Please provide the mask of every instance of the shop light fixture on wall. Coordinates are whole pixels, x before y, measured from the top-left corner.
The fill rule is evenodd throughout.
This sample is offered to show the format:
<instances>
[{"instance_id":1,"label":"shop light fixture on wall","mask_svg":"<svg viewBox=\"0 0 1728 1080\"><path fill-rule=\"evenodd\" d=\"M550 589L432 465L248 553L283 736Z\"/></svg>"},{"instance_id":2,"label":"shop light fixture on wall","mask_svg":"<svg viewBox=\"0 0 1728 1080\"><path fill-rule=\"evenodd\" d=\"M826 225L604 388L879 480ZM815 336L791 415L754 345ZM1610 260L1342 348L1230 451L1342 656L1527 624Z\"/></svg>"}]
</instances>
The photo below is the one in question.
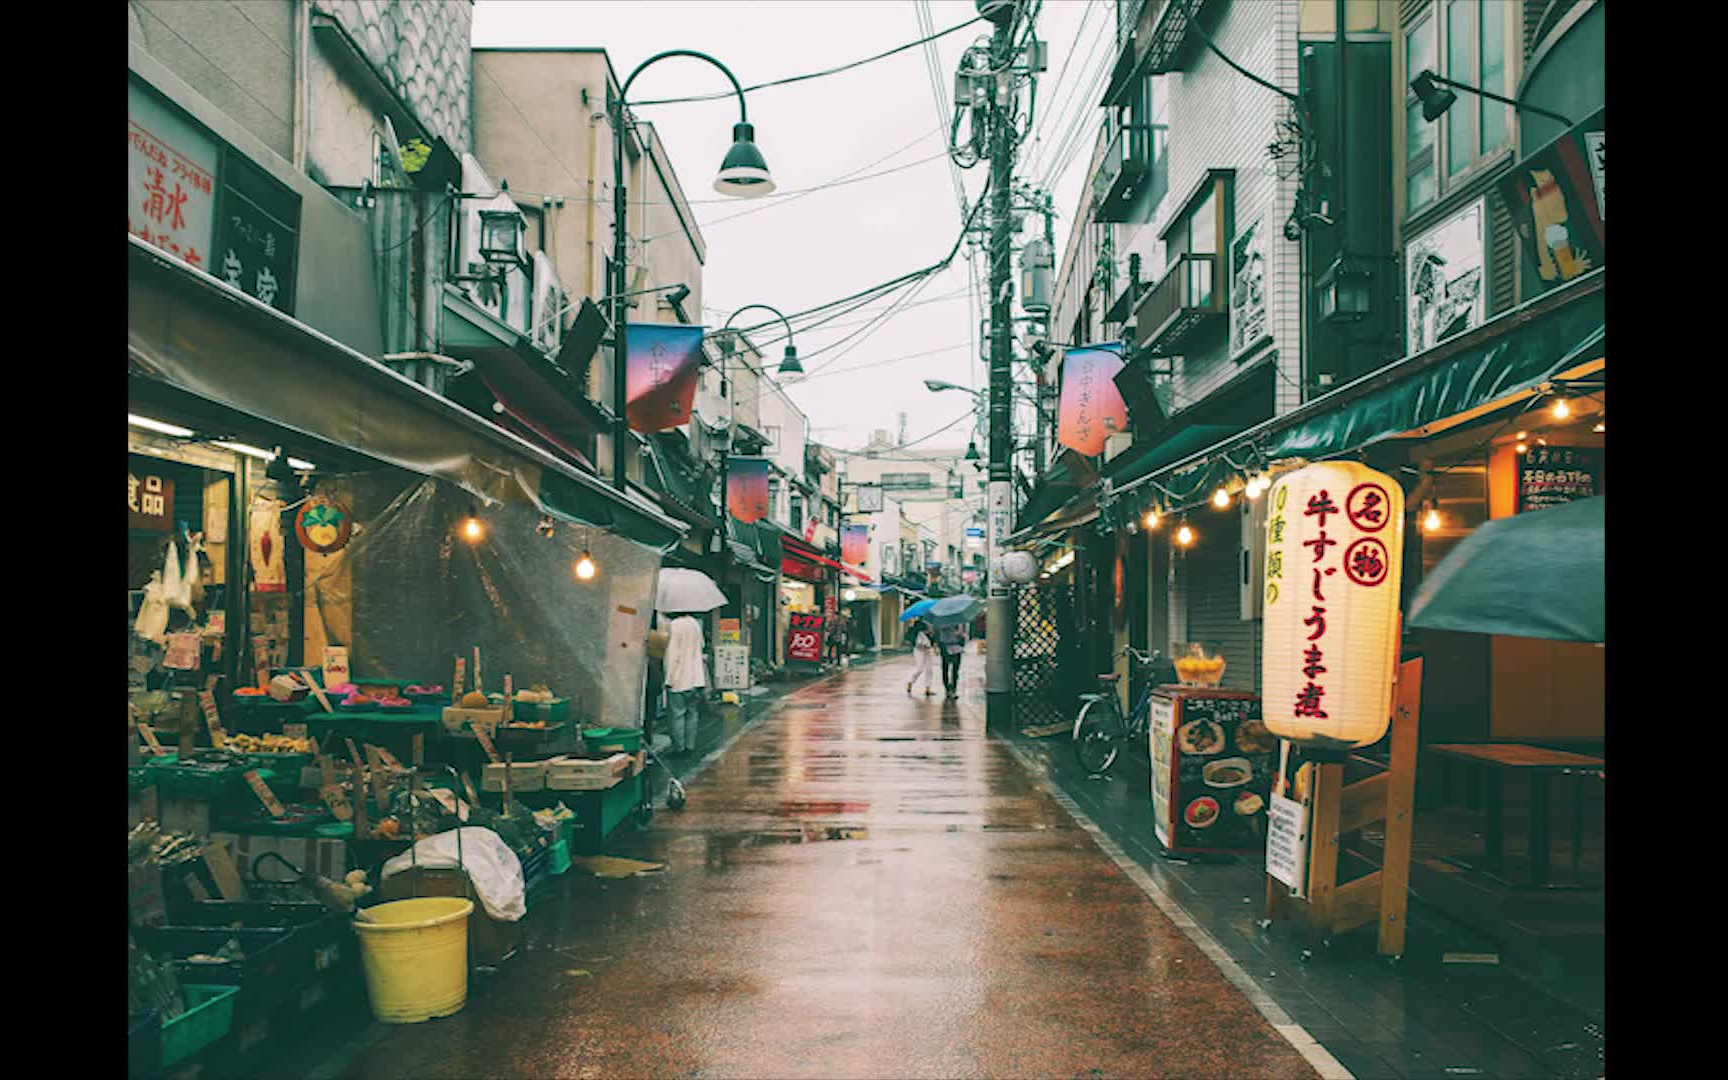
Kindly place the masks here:
<instances>
[{"instance_id":1,"label":"shop light fixture on wall","mask_svg":"<svg viewBox=\"0 0 1728 1080\"><path fill-rule=\"evenodd\" d=\"M1563 397L1556 397L1551 411L1554 418L1558 420L1566 420L1571 414L1571 409L1567 400Z\"/></svg>"},{"instance_id":2,"label":"shop light fixture on wall","mask_svg":"<svg viewBox=\"0 0 1728 1080\"><path fill-rule=\"evenodd\" d=\"M275 451L267 450L248 444L224 441L213 441L212 445L240 454L268 462L274 461L277 456ZM290 467L300 471L313 471L317 467L312 463L290 456L287 460Z\"/></svg>"},{"instance_id":3,"label":"shop light fixture on wall","mask_svg":"<svg viewBox=\"0 0 1728 1080\"><path fill-rule=\"evenodd\" d=\"M1443 523L1437 508L1436 500L1429 500L1428 507L1422 523L1423 531L1432 532L1439 530Z\"/></svg>"},{"instance_id":4,"label":"shop light fixture on wall","mask_svg":"<svg viewBox=\"0 0 1728 1080\"><path fill-rule=\"evenodd\" d=\"M477 544L484 539L486 531L485 524L479 516L477 509L471 507L469 512L460 523L459 530L461 537L471 544Z\"/></svg>"},{"instance_id":5,"label":"shop light fixture on wall","mask_svg":"<svg viewBox=\"0 0 1728 1080\"><path fill-rule=\"evenodd\" d=\"M590 581L597 575L597 565L593 559L589 550L585 548L582 554L575 564L574 571L577 578L584 582Z\"/></svg>"},{"instance_id":6,"label":"shop light fixture on wall","mask_svg":"<svg viewBox=\"0 0 1728 1080\"><path fill-rule=\"evenodd\" d=\"M194 435L192 430L172 424L133 414L128 414L128 426L136 427L177 438L188 438Z\"/></svg>"}]
</instances>

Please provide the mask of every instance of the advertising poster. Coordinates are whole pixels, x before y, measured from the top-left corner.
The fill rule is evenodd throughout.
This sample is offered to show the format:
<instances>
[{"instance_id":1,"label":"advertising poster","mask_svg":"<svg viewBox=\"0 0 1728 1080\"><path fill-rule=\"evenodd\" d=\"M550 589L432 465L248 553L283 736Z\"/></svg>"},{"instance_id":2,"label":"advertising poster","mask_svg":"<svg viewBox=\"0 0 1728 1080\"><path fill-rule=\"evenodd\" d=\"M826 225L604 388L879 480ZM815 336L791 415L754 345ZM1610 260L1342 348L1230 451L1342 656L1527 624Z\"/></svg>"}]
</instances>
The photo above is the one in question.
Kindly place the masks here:
<instances>
[{"instance_id":1,"label":"advertising poster","mask_svg":"<svg viewBox=\"0 0 1728 1080\"><path fill-rule=\"evenodd\" d=\"M729 457L727 465L727 507L731 516L744 523L751 523L768 516L768 461L764 458Z\"/></svg>"},{"instance_id":2,"label":"advertising poster","mask_svg":"<svg viewBox=\"0 0 1728 1080\"><path fill-rule=\"evenodd\" d=\"M812 663L820 663L824 631L824 616L812 613L793 613L789 615L787 648L786 653L788 660Z\"/></svg>"},{"instance_id":3,"label":"advertising poster","mask_svg":"<svg viewBox=\"0 0 1728 1080\"><path fill-rule=\"evenodd\" d=\"M1521 240L1527 270L1534 271L1538 291L1574 279L1605 264L1606 253L1605 221L1602 207L1603 115L1599 113L1518 163L1497 185Z\"/></svg>"},{"instance_id":4,"label":"advertising poster","mask_svg":"<svg viewBox=\"0 0 1728 1080\"><path fill-rule=\"evenodd\" d=\"M1270 338L1267 301L1266 231L1264 225L1264 215L1259 215L1236 235L1230 246L1230 355L1236 359Z\"/></svg>"},{"instance_id":5,"label":"advertising poster","mask_svg":"<svg viewBox=\"0 0 1728 1080\"><path fill-rule=\"evenodd\" d=\"M1405 285L1408 353L1416 354L1484 322L1486 306L1485 255L1486 199L1480 199L1408 244L1405 253Z\"/></svg>"},{"instance_id":6,"label":"advertising poster","mask_svg":"<svg viewBox=\"0 0 1728 1080\"><path fill-rule=\"evenodd\" d=\"M635 431L650 432L676 427L690 420L702 353L703 328L698 326L629 323L627 328L626 409L629 426Z\"/></svg>"},{"instance_id":7,"label":"advertising poster","mask_svg":"<svg viewBox=\"0 0 1728 1080\"><path fill-rule=\"evenodd\" d=\"M1102 454L1109 435L1127 430L1127 408L1114 379L1124 365L1118 345L1098 345L1068 350L1063 360L1058 422L1058 441L1088 458Z\"/></svg>"}]
</instances>

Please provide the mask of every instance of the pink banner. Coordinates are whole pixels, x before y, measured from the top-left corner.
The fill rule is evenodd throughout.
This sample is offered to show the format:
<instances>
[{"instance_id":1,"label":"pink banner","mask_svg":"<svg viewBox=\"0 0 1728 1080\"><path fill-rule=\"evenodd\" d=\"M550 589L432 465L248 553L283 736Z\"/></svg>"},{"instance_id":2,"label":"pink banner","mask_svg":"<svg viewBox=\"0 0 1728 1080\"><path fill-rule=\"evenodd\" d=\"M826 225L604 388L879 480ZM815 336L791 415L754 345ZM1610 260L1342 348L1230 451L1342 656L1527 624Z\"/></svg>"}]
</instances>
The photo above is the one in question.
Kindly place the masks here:
<instances>
[{"instance_id":1,"label":"pink banner","mask_svg":"<svg viewBox=\"0 0 1728 1080\"><path fill-rule=\"evenodd\" d=\"M1125 366L1117 346L1101 345L1069 350L1065 356L1062 371L1058 425L1058 442L1088 457L1100 455L1109 436L1127 430L1127 409L1113 378Z\"/></svg>"}]
</instances>

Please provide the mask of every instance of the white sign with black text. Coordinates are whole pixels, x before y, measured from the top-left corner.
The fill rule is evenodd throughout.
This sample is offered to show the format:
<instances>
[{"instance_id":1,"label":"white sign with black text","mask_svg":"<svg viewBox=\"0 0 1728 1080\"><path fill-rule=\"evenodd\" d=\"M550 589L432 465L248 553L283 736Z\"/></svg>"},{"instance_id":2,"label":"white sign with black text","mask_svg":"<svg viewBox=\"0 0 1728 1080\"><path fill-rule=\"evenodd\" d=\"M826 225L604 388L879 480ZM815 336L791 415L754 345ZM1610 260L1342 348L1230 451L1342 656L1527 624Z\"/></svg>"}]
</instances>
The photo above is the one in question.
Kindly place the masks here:
<instances>
[{"instance_id":1,"label":"white sign with black text","mask_svg":"<svg viewBox=\"0 0 1728 1080\"><path fill-rule=\"evenodd\" d=\"M1269 804L1266 859L1267 873L1291 889L1291 896L1301 897L1305 888L1308 845L1308 809L1306 805L1273 791Z\"/></svg>"},{"instance_id":2,"label":"white sign with black text","mask_svg":"<svg viewBox=\"0 0 1728 1080\"><path fill-rule=\"evenodd\" d=\"M750 678L748 647L743 645L717 645L715 651L715 684L718 689L727 690L740 690L749 688Z\"/></svg>"}]
</instances>

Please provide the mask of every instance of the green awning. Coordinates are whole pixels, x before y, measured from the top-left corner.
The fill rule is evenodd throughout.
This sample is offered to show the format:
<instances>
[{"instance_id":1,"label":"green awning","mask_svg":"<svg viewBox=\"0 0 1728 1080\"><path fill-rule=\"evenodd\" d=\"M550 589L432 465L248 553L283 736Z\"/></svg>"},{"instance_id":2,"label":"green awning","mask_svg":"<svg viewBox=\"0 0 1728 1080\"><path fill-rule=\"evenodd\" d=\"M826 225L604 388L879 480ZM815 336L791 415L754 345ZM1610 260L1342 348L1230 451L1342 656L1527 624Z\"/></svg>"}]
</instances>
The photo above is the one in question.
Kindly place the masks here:
<instances>
[{"instance_id":1,"label":"green awning","mask_svg":"<svg viewBox=\"0 0 1728 1080\"><path fill-rule=\"evenodd\" d=\"M1060 461L1046 470L1018 515L1016 523L1020 531L1036 525L1063 507L1079 490L1078 486L1073 482L1066 467Z\"/></svg>"},{"instance_id":2,"label":"green awning","mask_svg":"<svg viewBox=\"0 0 1728 1080\"><path fill-rule=\"evenodd\" d=\"M663 553L680 543L682 531L656 520L657 512L650 508L640 509L625 501L626 495L612 491L598 491L592 486L581 483L561 473L548 469L541 473L538 495L541 506L548 513L580 523L608 530ZM641 498L632 494L629 499Z\"/></svg>"},{"instance_id":3,"label":"green awning","mask_svg":"<svg viewBox=\"0 0 1728 1080\"><path fill-rule=\"evenodd\" d=\"M1271 461L1289 458L1317 460L1349 453L1530 391L1569 371L1605 357L1605 270L1601 269L1487 322L1460 337L1399 361L1304 405L1300 409L1163 465L1153 464L1137 478L1120 480L1102 519L1117 528L1155 506L1170 510L1201 504L1215 488L1247 480L1246 472L1224 460L1227 453L1247 467L1250 458Z\"/></svg>"},{"instance_id":4,"label":"green awning","mask_svg":"<svg viewBox=\"0 0 1728 1080\"><path fill-rule=\"evenodd\" d=\"M1278 434L1267 444L1266 455L1273 460L1286 457L1323 458L1358 449L1539 385L1567 369L1601 356L1605 340L1605 292L1598 290L1579 301L1508 331L1405 379L1381 387L1339 409L1327 411Z\"/></svg>"},{"instance_id":5,"label":"green awning","mask_svg":"<svg viewBox=\"0 0 1728 1080\"><path fill-rule=\"evenodd\" d=\"M1116 485L1126 484L1163 468L1238 433L1239 428L1227 425L1189 425L1143 447L1135 446L1106 465L1102 473Z\"/></svg>"}]
</instances>

